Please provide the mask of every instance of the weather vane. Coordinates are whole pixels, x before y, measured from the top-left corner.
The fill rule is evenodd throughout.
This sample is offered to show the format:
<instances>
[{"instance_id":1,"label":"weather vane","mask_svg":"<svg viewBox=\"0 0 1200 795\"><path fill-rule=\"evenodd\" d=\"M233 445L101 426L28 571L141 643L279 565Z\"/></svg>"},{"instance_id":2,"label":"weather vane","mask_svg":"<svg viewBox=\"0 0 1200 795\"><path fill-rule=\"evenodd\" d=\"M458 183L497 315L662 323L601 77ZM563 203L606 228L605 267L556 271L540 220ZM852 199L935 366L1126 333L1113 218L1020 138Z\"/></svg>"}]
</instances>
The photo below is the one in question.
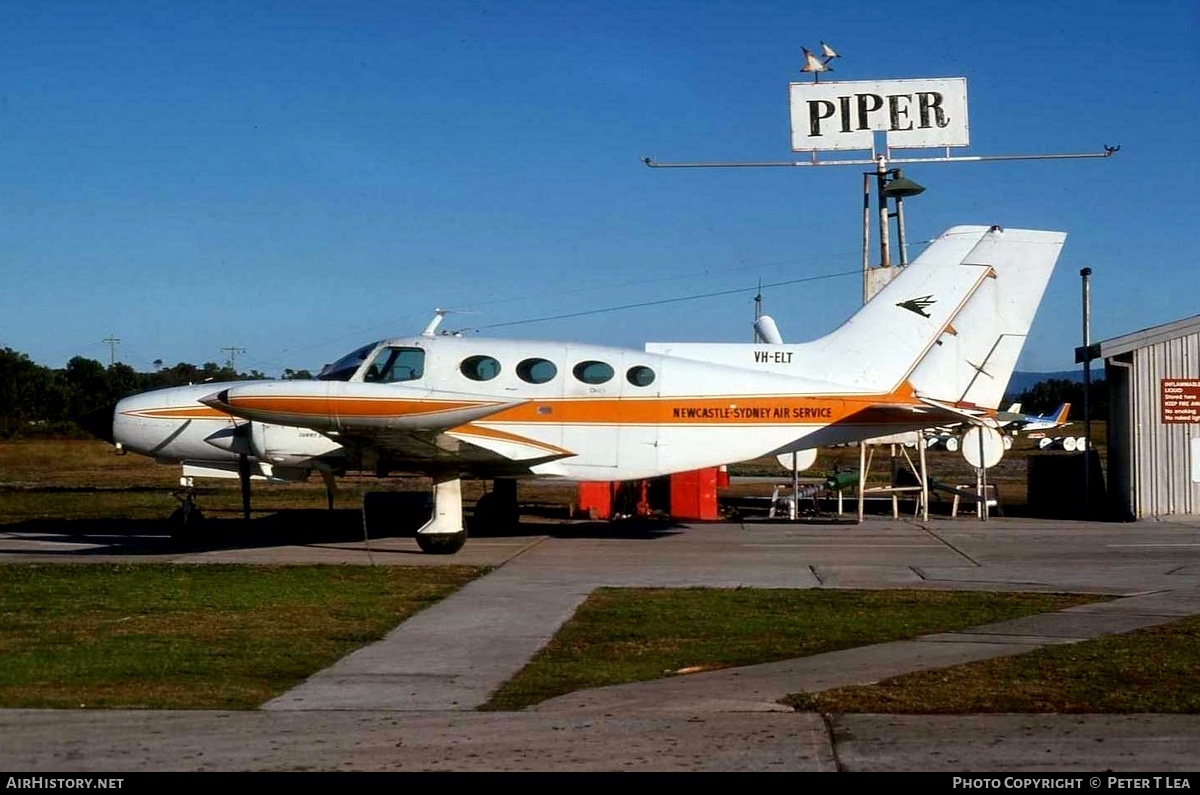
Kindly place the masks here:
<instances>
[{"instance_id":1,"label":"weather vane","mask_svg":"<svg viewBox=\"0 0 1200 795\"><path fill-rule=\"evenodd\" d=\"M805 62L800 72L812 73L814 77L814 82L819 82L819 73L827 71L833 71L829 64L833 59L841 56L826 43L822 41L821 46L822 54L818 56L806 48L802 47Z\"/></svg>"}]
</instances>

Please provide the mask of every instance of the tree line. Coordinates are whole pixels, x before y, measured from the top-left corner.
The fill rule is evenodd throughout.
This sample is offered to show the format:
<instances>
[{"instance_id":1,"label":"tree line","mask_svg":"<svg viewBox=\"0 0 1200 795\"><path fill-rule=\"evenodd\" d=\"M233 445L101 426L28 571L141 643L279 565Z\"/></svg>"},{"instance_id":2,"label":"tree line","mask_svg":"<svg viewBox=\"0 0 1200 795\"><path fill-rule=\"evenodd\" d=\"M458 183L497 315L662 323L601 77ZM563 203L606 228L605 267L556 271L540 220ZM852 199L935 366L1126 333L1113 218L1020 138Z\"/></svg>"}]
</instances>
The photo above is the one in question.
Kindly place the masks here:
<instances>
[{"instance_id":1,"label":"tree line","mask_svg":"<svg viewBox=\"0 0 1200 795\"><path fill-rule=\"evenodd\" d=\"M120 362L106 366L97 361L80 356L73 357L62 369L53 369L36 363L25 354L6 347L0 350L0 438L6 439L34 436L82 434L74 420L87 413L129 395L149 390L195 383L258 379L268 377L256 370L245 373L209 361L199 366L183 362L167 367L158 359L152 372L138 372L128 365ZM284 378L312 378L308 370L284 370Z\"/></svg>"},{"instance_id":2,"label":"tree line","mask_svg":"<svg viewBox=\"0 0 1200 795\"><path fill-rule=\"evenodd\" d=\"M1048 379L1037 383L1010 400L1022 403L1021 412L1028 414L1043 414L1055 410L1064 403L1070 403L1069 420L1082 420L1083 416L1085 385L1080 381L1065 379ZM1109 404L1107 385L1104 379L1093 379L1088 392L1089 414L1092 419L1101 420L1107 419Z\"/></svg>"},{"instance_id":3,"label":"tree line","mask_svg":"<svg viewBox=\"0 0 1200 795\"><path fill-rule=\"evenodd\" d=\"M122 362L106 366L96 360L75 356L62 369L53 369L37 364L26 355L4 347L0 352L0 438L8 439L26 436L81 435L75 420L88 412L133 394L154 389L204 382L259 379L268 377L256 370L245 373L211 362L199 366L183 362L167 367L158 359L152 372L139 372ZM1072 419L1082 417L1084 384L1066 379L1048 379L1017 395L1007 396L1007 402L1020 401L1024 413L1046 413L1066 402L1072 403L1071 414ZM1108 397L1104 380L1095 380L1089 395L1091 417L1099 419L1107 417ZM314 377L309 371L288 369L283 372L284 379L305 379Z\"/></svg>"}]
</instances>

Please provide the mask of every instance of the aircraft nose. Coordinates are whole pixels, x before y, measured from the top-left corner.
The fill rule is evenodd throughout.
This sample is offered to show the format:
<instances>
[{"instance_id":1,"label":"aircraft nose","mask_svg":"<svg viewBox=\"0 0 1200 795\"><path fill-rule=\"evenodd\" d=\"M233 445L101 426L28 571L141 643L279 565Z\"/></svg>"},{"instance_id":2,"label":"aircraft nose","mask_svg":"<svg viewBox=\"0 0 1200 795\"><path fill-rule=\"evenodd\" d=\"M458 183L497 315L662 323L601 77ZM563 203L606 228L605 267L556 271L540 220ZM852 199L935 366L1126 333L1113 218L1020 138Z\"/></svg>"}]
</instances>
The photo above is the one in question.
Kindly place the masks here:
<instances>
[{"instance_id":1,"label":"aircraft nose","mask_svg":"<svg viewBox=\"0 0 1200 795\"><path fill-rule=\"evenodd\" d=\"M114 415L117 403L113 402L100 407L89 412L76 419L76 423L85 430L94 436L110 443L114 443Z\"/></svg>"}]
</instances>

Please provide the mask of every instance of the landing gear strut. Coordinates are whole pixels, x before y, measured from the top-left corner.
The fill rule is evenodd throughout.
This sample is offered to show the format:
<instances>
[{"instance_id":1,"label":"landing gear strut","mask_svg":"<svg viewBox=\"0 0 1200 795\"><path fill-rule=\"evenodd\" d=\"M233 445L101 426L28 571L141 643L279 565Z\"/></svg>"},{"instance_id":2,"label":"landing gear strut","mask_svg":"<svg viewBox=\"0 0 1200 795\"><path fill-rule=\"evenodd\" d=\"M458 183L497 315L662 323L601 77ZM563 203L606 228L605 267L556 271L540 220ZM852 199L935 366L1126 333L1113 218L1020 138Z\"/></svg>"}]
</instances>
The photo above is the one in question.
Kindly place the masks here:
<instances>
[{"instance_id":1,"label":"landing gear strut","mask_svg":"<svg viewBox=\"0 0 1200 795\"><path fill-rule=\"evenodd\" d=\"M172 513L169 520L172 525L172 538L177 541L184 540L194 537L196 531L205 518L195 501L196 491L192 477L180 477L180 487L171 494L180 502L180 506Z\"/></svg>"},{"instance_id":2,"label":"landing gear strut","mask_svg":"<svg viewBox=\"0 0 1200 795\"><path fill-rule=\"evenodd\" d=\"M462 507L461 481L456 475L442 479L435 478L433 486L433 514L429 521L418 530L415 537L419 546L423 552L431 554L455 554L463 547L467 538L467 531L463 524Z\"/></svg>"}]
</instances>

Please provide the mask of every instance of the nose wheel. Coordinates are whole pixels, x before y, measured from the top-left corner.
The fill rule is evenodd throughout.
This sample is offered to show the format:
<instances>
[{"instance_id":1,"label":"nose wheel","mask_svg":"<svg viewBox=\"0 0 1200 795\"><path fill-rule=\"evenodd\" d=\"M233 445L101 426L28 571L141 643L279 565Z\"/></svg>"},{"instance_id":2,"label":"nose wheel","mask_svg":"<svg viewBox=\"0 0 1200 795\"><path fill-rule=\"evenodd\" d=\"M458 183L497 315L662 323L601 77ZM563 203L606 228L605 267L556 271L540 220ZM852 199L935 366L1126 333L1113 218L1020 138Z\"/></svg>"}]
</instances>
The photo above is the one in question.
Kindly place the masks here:
<instances>
[{"instance_id":1,"label":"nose wheel","mask_svg":"<svg viewBox=\"0 0 1200 795\"><path fill-rule=\"evenodd\" d=\"M436 534L418 533L415 537L419 547L425 554L442 554L449 555L457 553L464 545L467 539L467 534L465 530L457 533L442 533Z\"/></svg>"}]
</instances>

